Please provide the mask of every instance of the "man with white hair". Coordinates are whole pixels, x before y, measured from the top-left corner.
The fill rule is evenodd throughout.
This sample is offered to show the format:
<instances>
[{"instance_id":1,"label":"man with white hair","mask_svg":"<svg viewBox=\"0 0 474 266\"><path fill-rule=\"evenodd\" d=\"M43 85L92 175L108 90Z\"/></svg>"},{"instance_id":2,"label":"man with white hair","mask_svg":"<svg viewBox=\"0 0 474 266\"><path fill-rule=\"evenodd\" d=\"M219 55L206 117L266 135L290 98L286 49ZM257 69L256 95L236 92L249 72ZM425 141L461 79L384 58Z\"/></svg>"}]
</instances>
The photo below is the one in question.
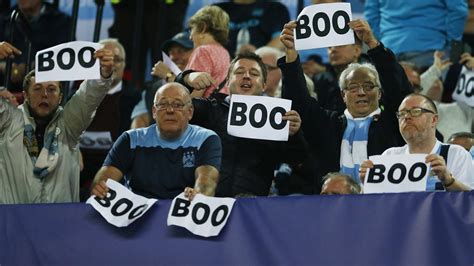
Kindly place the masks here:
<instances>
[{"instance_id":1,"label":"man with white hair","mask_svg":"<svg viewBox=\"0 0 474 266\"><path fill-rule=\"evenodd\" d=\"M340 75L339 84L346 109L342 116L337 112L324 109L317 100L309 96L304 79L303 72L294 43L293 30L296 26L296 22L292 21L286 24L280 37L286 48L286 57L279 60L279 64L283 74L283 97L293 100L293 108L299 112L302 118L302 128L316 158L315 162L320 168L320 176L329 172L340 171L351 176L359 183L358 169L361 163L370 155L380 154L389 147L402 145L403 141L398 130L398 125L395 113L404 96L410 93L412 89L401 67L396 61L393 53L375 39L367 22L359 20L350 21L349 25L356 33L358 38L368 45L369 49L368 53L375 65L352 63ZM379 80L379 72L384 74L384 84ZM382 99L383 108L378 104Z\"/></svg>"}]
</instances>

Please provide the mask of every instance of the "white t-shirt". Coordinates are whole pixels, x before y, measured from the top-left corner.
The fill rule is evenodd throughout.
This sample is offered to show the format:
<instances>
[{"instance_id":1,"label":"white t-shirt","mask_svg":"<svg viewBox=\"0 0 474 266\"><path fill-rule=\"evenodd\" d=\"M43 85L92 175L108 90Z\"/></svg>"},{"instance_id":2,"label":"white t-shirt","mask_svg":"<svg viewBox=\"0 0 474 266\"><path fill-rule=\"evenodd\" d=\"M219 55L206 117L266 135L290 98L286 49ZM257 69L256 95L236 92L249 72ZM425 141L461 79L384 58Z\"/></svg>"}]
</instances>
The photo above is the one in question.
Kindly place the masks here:
<instances>
[{"instance_id":1,"label":"white t-shirt","mask_svg":"<svg viewBox=\"0 0 474 266\"><path fill-rule=\"evenodd\" d=\"M474 188L474 168L471 155L463 147L456 145L451 144L448 151L448 159L446 164L448 169L456 179L457 181L462 183L470 188ZM408 144L402 147L398 147L390 148L384 151L382 155L398 155L409 154ZM439 154L440 146L443 144L439 141L436 141L435 145L430 154Z\"/></svg>"}]
</instances>

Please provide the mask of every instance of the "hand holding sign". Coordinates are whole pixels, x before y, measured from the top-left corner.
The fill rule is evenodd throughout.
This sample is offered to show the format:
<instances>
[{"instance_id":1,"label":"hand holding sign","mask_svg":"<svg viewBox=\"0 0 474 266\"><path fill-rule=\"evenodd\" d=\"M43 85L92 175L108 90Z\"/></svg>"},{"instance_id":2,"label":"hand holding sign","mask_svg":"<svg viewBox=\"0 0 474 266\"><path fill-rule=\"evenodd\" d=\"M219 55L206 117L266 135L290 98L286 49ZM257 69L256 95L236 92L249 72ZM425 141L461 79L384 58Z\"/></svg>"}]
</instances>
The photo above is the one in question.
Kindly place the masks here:
<instances>
[{"instance_id":1,"label":"hand holding sign","mask_svg":"<svg viewBox=\"0 0 474 266\"><path fill-rule=\"evenodd\" d=\"M473 70L474 70L474 57L473 57L468 53L463 53L461 56L459 63L462 65L465 65L468 69Z\"/></svg>"},{"instance_id":2,"label":"hand holding sign","mask_svg":"<svg viewBox=\"0 0 474 266\"><path fill-rule=\"evenodd\" d=\"M92 205L109 223L118 227L125 227L141 217L158 200L154 199L148 199L142 196L134 194L119 183L111 179L107 179L107 184L103 183L107 191L104 197L91 196L86 203Z\"/></svg>"},{"instance_id":3,"label":"hand holding sign","mask_svg":"<svg viewBox=\"0 0 474 266\"><path fill-rule=\"evenodd\" d=\"M298 113L294 110L289 110L291 111L286 112L282 119L290 122L289 129L289 136L293 136L294 135L299 131L301 124L301 119Z\"/></svg>"},{"instance_id":4,"label":"hand holding sign","mask_svg":"<svg viewBox=\"0 0 474 266\"><path fill-rule=\"evenodd\" d=\"M378 46L379 42L376 39L367 21L363 21L363 20L358 19L350 22L349 23L350 28L354 30L358 38L364 43L368 45L369 49L372 49Z\"/></svg>"},{"instance_id":5,"label":"hand holding sign","mask_svg":"<svg viewBox=\"0 0 474 266\"><path fill-rule=\"evenodd\" d=\"M436 175L441 182L446 183L446 181L449 181L450 173L447 168L446 163L443 157L437 154L430 154L426 156L425 161L426 163L430 164L432 172Z\"/></svg>"},{"instance_id":6,"label":"hand holding sign","mask_svg":"<svg viewBox=\"0 0 474 266\"><path fill-rule=\"evenodd\" d=\"M287 23L286 23L280 35L280 40L285 47L286 51L286 62L288 63L293 62L297 59L298 54L295 48L294 37L294 31L296 27L297 26L296 21L291 21Z\"/></svg>"},{"instance_id":7,"label":"hand holding sign","mask_svg":"<svg viewBox=\"0 0 474 266\"><path fill-rule=\"evenodd\" d=\"M298 114L294 111L289 111L291 105L291 101L283 99L264 96L243 95L233 94L231 98L231 104L228 119L227 130L229 135L246 138L282 141L287 141L289 133L289 124L292 124L292 134L297 132L301 122Z\"/></svg>"},{"instance_id":8,"label":"hand holding sign","mask_svg":"<svg viewBox=\"0 0 474 266\"><path fill-rule=\"evenodd\" d=\"M364 179L364 193L404 192L411 191L425 191L429 172L429 167L425 162L426 154L407 154L405 155L391 155L371 156L370 159L374 165L370 168L365 167L370 166L366 161L363 168L361 165L361 173L367 169L365 178Z\"/></svg>"},{"instance_id":9,"label":"hand holding sign","mask_svg":"<svg viewBox=\"0 0 474 266\"><path fill-rule=\"evenodd\" d=\"M194 234L205 237L217 236L225 225L235 203L235 199L231 198L220 198L208 197L201 194L195 195L195 199L192 201L186 200L184 193L180 193L173 201L170 208L167 221L168 226L173 225L184 227Z\"/></svg>"},{"instance_id":10,"label":"hand holding sign","mask_svg":"<svg viewBox=\"0 0 474 266\"><path fill-rule=\"evenodd\" d=\"M352 15L350 3L333 3L329 4L318 4L305 7L298 16L297 22L297 26L295 30L295 46L297 50L301 50L326 47L350 44L354 44L354 35L348 24L351 20Z\"/></svg>"},{"instance_id":11,"label":"hand holding sign","mask_svg":"<svg viewBox=\"0 0 474 266\"><path fill-rule=\"evenodd\" d=\"M107 79L111 77L113 73L114 69L114 55L112 51L108 49L103 48L98 50L94 52L94 58L99 59L100 61L100 73L103 78Z\"/></svg>"}]
</instances>

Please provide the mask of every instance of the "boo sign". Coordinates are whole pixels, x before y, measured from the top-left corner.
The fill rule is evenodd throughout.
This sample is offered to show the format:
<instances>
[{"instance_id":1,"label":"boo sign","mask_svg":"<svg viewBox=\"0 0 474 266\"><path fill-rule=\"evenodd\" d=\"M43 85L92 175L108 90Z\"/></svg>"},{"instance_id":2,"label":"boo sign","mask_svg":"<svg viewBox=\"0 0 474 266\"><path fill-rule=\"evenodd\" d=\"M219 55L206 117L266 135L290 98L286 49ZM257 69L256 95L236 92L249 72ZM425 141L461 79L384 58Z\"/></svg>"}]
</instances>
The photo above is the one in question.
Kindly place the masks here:
<instances>
[{"instance_id":1,"label":"boo sign","mask_svg":"<svg viewBox=\"0 0 474 266\"><path fill-rule=\"evenodd\" d=\"M373 193L398 192L421 191L426 191L426 186L430 168L428 164L425 163L426 154L408 154L404 155L388 155L372 156L369 158L375 166L367 171L364 182L364 194Z\"/></svg>"},{"instance_id":2,"label":"boo sign","mask_svg":"<svg viewBox=\"0 0 474 266\"><path fill-rule=\"evenodd\" d=\"M91 79L100 79L100 62L93 57L95 51L101 48L102 44L82 41L76 41L62 44L40 51L36 53L35 62L36 82L55 81L65 81Z\"/></svg>"},{"instance_id":3,"label":"boo sign","mask_svg":"<svg viewBox=\"0 0 474 266\"><path fill-rule=\"evenodd\" d=\"M467 69L464 65L463 67L459 77L457 85L454 91L453 92L452 96L456 101L463 102L472 107L474 107L474 71Z\"/></svg>"},{"instance_id":4,"label":"boo sign","mask_svg":"<svg viewBox=\"0 0 474 266\"><path fill-rule=\"evenodd\" d=\"M217 236L225 225L232 210L235 200L232 198L220 198L208 197L201 194L197 194L194 199L190 201L184 197L184 193L180 193L173 201L170 207L167 222L168 226L173 225L183 227L187 229L194 234L205 237Z\"/></svg>"},{"instance_id":5,"label":"boo sign","mask_svg":"<svg viewBox=\"0 0 474 266\"><path fill-rule=\"evenodd\" d=\"M352 20L351 7L350 3L332 3L330 4L318 4L309 6L303 9L297 19L297 26L294 33L295 46L296 50L301 50L318 48L351 44L355 43L353 30L349 27L348 23Z\"/></svg>"},{"instance_id":6,"label":"boo sign","mask_svg":"<svg viewBox=\"0 0 474 266\"><path fill-rule=\"evenodd\" d=\"M256 96L240 95L234 94L231 98L230 109L228 117L227 130L230 135L245 138L282 141L287 141L289 132L289 123L287 120L283 120L282 117L286 112L290 110L291 104L290 100L264 96Z\"/></svg>"}]
</instances>

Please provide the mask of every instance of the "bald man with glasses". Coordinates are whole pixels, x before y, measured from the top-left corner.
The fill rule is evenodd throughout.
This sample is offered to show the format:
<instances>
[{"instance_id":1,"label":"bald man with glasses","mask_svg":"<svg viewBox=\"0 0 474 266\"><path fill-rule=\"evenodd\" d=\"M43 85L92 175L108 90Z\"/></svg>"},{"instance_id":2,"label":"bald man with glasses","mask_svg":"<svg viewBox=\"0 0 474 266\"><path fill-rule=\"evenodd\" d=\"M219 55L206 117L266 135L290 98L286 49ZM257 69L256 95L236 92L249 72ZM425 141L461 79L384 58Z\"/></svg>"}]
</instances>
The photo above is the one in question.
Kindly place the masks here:
<instances>
[{"instance_id":1,"label":"bald man with glasses","mask_svg":"<svg viewBox=\"0 0 474 266\"><path fill-rule=\"evenodd\" d=\"M470 191L474 186L474 170L472 166L470 154L460 146L456 145L446 145L437 140L435 136L436 126L438 122L438 112L436 106L432 100L421 94L414 93L407 96L402 102L396 114L398 119L400 133L407 144L402 147L396 147L385 150L382 155L423 154L427 154L425 161L431 166L431 174L428 180L426 190L429 191L439 190L454 191ZM360 178L365 177L367 169L373 167L373 163L369 160L365 160L361 166L360 171Z\"/></svg>"},{"instance_id":2,"label":"bald man with glasses","mask_svg":"<svg viewBox=\"0 0 474 266\"><path fill-rule=\"evenodd\" d=\"M172 82L166 84L159 88L155 96L153 108L153 117L156 123L149 127L130 130L122 134L114 144L101 168L96 175L92 188L92 194L102 198L106 196L108 189L105 181L110 178L116 181L120 181L125 178L133 192L143 196L161 199L172 199L183 191L191 201L197 192L207 196L214 196L218 180L222 154L220 138L215 132L189 123L194 114L194 110L189 92L182 84Z\"/></svg>"}]
</instances>

